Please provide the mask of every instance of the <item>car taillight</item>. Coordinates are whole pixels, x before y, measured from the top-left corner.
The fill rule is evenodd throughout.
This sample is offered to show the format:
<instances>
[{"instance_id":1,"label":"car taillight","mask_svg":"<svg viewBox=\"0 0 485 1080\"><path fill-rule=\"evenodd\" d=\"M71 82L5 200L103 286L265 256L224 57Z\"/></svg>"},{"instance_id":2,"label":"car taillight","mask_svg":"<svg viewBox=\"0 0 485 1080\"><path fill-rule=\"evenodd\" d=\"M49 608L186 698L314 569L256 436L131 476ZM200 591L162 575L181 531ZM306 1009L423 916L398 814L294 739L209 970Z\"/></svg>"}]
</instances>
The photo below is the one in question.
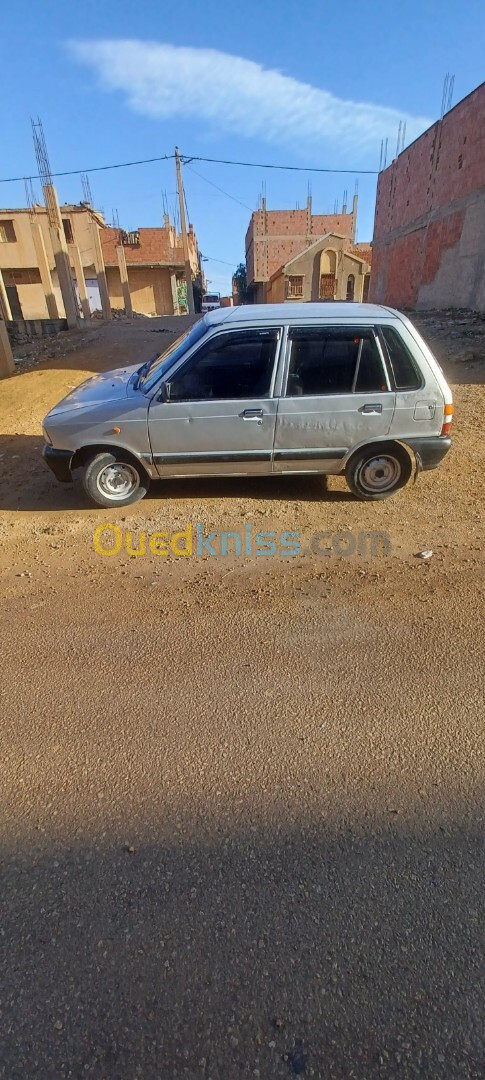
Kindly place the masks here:
<instances>
[{"instance_id":1,"label":"car taillight","mask_svg":"<svg viewBox=\"0 0 485 1080\"><path fill-rule=\"evenodd\" d=\"M443 423L441 431L441 436L447 436L450 430L453 417L453 404L445 404L444 409L444 416Z\"/></svg>"}]
</instances>

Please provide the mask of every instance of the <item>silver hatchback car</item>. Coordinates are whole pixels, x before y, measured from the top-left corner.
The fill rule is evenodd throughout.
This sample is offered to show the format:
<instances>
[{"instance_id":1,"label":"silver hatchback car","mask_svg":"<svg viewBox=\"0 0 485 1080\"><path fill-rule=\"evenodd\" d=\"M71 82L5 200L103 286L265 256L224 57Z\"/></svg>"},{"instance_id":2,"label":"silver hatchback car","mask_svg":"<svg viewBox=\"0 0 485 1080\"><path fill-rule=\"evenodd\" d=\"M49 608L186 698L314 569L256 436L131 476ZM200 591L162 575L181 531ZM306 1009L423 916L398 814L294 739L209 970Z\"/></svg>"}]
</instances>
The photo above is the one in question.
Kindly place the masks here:
<instances>
[{"instance_id":1,"label":"silver hatchback car","mask_svg":"<svg viewBox=\"0 0 485 1080\"><path fill-rule=\"evenodd\" d=\"M59 481L71 481L73 469L82 468L85 490L95 504L104 507L123 506L144 497L151 479L216 475L344 474L351 491L362 500L381 500L406 485L414 470L435 468L451 446L452 395L437 361L410 321L401 313L386 307L352 303L292 304L224 308L207 314L159 356L141 365L121 368L90 379L62 400L44 419L45 459Z\"/></svg>"}]
</instances>

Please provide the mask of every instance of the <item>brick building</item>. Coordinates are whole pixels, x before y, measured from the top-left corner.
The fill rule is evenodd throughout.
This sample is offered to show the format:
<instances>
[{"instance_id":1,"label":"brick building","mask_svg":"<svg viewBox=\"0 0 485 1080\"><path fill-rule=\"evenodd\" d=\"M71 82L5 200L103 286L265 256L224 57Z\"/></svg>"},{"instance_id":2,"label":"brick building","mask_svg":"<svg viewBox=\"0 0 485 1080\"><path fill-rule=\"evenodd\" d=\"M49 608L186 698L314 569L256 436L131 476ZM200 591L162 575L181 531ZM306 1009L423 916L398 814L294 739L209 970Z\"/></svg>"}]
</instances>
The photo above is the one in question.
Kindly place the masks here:
<instances>
[{"instance_id":1,"label":"brick building","mask_svg":"<svg viewBox=\"0 0 485 1080\"><path fill-rule=\"evenodd\" d=\"M115 309L123 308L124 304L116 247L121 244L124 249L131 298L134 311L150 315L173 314L187 309L184 255L181 235L177 235L175 228L165 214L164 226L156 228L142 228L130 233L111 227L105 227L100 235L111 307ZM197 282L200 274L200 261L196 238L191 224L188 233L190 259L193 277Z\"/></svg>"},{"instance_id":2,"label":"brick building","mask_svg":"<svg viewBox=\"0 0 485 1080\"><path fill-rule=\"evenodd\" d=\"M370 259L363 258L356 249L357 245L351 249L347 239L334 233L321 237L278 269L271 277L266 286L265 298L267 303L277 303L293 301L347 300L361 302L367 300L370 274ZM367 245L361 245L365 251Z\"/></svg>"},{"instance_id":3,"label":"brick building","mask_svg":"<svg viewBox=\"0 0 485 1080\"><path fill-rule=\"evenodd\" d=\"M329 233L336 234L346 239L350 245L354 244L357 212L357 196L354 196L352 211L348 213L344 204L341 213L326 215L316 215L312 213L312 200L308 197L307 206L304 210L272 211L266 209L266 200L262 199L262 208L253 213L246 235L246 255L247 283L252 292L253 302L265 302L268 282L279 269L319 239Z\"/></svg>"},{"instance_id":4,"label":"brick building","mask_svg":"<svg viewBox=\"0 0 485 1080\"><path fill-rule=\"evenodd\" d=\"M379 176L376 206L373 246L373 270L370 291L370 298L376 302L411 308L461 307L485 311L485 82L455 106L413 143Z\"/></svg>"}]
</instances>

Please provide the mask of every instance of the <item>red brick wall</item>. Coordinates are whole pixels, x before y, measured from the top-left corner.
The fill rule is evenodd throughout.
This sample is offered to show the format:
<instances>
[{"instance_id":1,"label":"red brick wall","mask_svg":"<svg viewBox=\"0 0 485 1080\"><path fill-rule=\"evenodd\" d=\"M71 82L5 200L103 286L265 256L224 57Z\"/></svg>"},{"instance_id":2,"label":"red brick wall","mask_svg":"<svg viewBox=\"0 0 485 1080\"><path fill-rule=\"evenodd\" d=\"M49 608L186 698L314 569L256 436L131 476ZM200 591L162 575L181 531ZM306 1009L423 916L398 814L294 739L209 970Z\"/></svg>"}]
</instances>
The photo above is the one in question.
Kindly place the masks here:
<instances>
[{"instance_id":1,"label":"red brick wall","mask_svg":"<svg viewBox=\"0 0 485 1080\"><path fill-rule=\"evenodd\" d=\"M458 306L471 306L482 290L473 286L485 271L485 249L481 266L477 258L477 243L473 244L471 237L485 229L485 200L481 211L476 202L485 197L485 82L456 106L412 144L379 176L377 194L373 246L373 267L369 297L375 301L405 307L447 305L453 296L453 264L460 288L456 293ZM467 213L473 214L473 225L466 225Z\"/></svg>"},{"instance_id":2,"label":"red brick wall","mask_svg":"<svg viewBox=\"0 0 485 1080\"><path fill-rule=\"evenodd\" d=\"M363 259L370 265L372 264L372 254L373 256L372 248L369 244L363 243L357 243L350 246L347 250L352 253Z\"/></svg>"},{"instance_id":3,"label":"red brick wall","mask_svg":"<svg viewBox=\"0 0 485 1080\"><path fill-rule=\"evenodd\" d=\"M253 213L246 237L246 257L248 281L266 281L285 263L308 247L316 238L332 232L352 240L354 233L354 214L311 215L307 209L286 211L267 211L263 209Z\"/></svg>"},{"instance_id":4,"label":"red brick wall","mask_svg":"<svg viewBox=\"0 0 485 1080\"><path fill-rule=\"evenodd\" d=\"M175 247L171 247L169 230L164 227L158 228L139 228L140 246L124 245L125 258L128 265L140 263L170 263L181 265L184 261L182 243L177 239ZM117 264L116 246L119 242L120 230L109 227L101 230L101 241L105 264Z\"/></svg>"}]
</instances>

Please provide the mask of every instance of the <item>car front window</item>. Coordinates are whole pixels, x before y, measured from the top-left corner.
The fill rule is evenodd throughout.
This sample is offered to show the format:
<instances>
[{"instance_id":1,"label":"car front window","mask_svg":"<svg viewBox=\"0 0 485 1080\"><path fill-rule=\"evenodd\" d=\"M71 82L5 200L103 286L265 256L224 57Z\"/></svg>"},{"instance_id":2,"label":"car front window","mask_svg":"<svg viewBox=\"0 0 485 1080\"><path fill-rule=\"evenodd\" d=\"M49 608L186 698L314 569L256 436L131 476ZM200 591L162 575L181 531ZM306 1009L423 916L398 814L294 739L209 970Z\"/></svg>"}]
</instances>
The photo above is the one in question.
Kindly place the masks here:
<instances>
[{"instance_id":1,"label":"car front window","mask_svg":"<svg viewBox=\"0 0 485 1080\"><path fill-rule=\"evenodd\" d=\"M153 388L160 378L164 376L176 361L207 333L207 327L203 320L199 320L187 331L181 335L159 355L152 360L144 371L142 367L138 387L146 394Z\"/></svg>"}]
</instances>

